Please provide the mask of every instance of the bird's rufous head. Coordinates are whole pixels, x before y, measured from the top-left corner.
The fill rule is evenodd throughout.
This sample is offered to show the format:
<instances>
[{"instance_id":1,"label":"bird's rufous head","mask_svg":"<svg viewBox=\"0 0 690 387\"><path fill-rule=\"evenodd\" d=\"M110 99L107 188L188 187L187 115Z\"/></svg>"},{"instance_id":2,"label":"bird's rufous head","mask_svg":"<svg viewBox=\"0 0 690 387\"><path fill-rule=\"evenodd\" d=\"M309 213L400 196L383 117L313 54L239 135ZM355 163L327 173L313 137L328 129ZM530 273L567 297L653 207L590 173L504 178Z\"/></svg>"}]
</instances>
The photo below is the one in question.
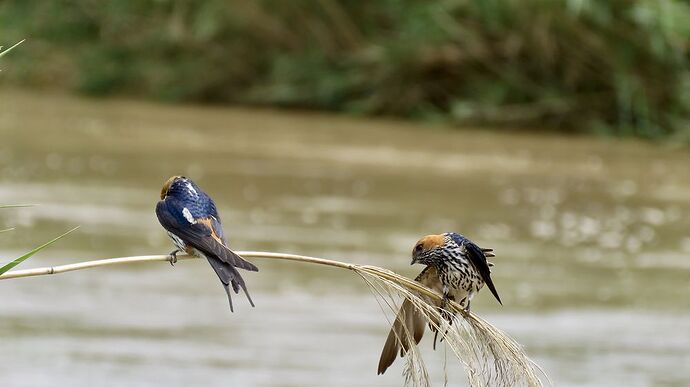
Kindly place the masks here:
<instances>
[{"instance_id":1,"label":"bird's rufous head","mask_svg":"<svg viewBox=\"0 0 690 387\"><path fill-rule=\"evenodd\" d=\"M445 248L446 243L447 243L445 234L440 234L438 235L428 235L420 239L416 244L412 252L412 260L411 264L419 263L427 265L433 264L440 251Z\"/></svg>"},{"instance_id":2,"label":"bird's rufous head","mask_svg":"<svg viewBox=\"0 0 690 387\"><path fill-rule=\"evenodd\" d=\"M165 199L171 186L178 180L185 180L187 179L183 176L172 176L165 182L161 190L161 192L160 196L161 200Z\"/></svg>"}]
</instances>

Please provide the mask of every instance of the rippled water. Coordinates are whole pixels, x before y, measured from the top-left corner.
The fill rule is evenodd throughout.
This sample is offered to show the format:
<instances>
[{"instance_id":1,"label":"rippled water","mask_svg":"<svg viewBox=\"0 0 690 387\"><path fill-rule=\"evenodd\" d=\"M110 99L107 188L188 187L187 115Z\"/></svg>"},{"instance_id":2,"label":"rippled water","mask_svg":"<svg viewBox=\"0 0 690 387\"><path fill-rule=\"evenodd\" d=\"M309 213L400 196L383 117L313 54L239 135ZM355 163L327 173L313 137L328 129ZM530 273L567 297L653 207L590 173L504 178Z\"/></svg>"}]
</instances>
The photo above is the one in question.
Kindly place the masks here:
<instances>
[{"instance_id":1,"label":"rippled water","mask_svg":"<svg viewBox=\"0 0 690 387\"><path fill-rule=\"evenodd\" d=\"M215 198L235 249L282 251L385 266L413 277L422 268L409 266L409 251L421 235L455 230L496 251L494 279L505 306L499 306L487 291L476 298L472 309L517 339L559 386L605 386L690 385L690 152L634 142L521 133L454 130L406 123L248 109L159 106L140 102L87 100L0 90L0 203L36 203L40 206L0 211L0 229L16 226L15 232L0 234L0 261L4 262L77 224L81 230L23 264L23 268L118 256L167 253L172 249L153 212L162 182L173 173L190 176ZM226 296L205 261L185 261L172 268L165 264L143 264L0 282L0 386L188 386L302 386L401 385L401 361L380 377L375 366L389 326L368 289L354 274L300 263L256 261L262 272L245 274L257 306L254 310L239 296L235 314L228 312ZM442 384L443 350L433 352L427 339L422 346L436 383ZM451 367L450 385L465 385L462 370Z\"/></svg>"}]
</instances>

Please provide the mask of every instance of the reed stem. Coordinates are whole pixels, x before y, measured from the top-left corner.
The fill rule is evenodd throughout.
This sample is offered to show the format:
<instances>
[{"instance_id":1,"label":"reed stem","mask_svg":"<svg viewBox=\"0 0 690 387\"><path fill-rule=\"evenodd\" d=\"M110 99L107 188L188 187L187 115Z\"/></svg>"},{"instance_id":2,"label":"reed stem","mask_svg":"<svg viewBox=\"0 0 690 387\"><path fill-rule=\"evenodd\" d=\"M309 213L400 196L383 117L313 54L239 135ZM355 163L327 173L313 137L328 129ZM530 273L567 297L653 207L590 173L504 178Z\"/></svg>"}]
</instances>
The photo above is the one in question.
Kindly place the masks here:
<instances>
[{"instance_id":1,"label":"reed stem","mask_svg":"<svg viewBox=\"0 0 690 387\"><path fill-rule=\"evenodd\" d=\"M441 299L441 295L415 281L380 267L367 265L362 265L303 255L267 252L263 251L237 251L236 253L245 258L269 259L311 263L356 271L357 270L368 272L376 271L377 274L399 283L409 289L434 298ZM12 270L0 276L0 280L41 276L95 268L100 267L142 262L170 262L170 255L138 255L140 256L112 258L74 263L63 265L40 267L34 269ZM177 257L178 261L199 258L194 256L180 253Z\"/></svg>"},{"instance_id":2,"label":"reed stem","mask_svg":"<svg viewBox=\"0 0 690 387\"><path fill-rule=\"evenodd\" d=\"M390 280L398 283L408 289L433 298L440 300L442 296L417 282L386 269L375 266L361 265L316 257L282 253L254 251L237 251L236 253L245 258L285 260L342 268L354 271L373 272ZM70 264L9 271L0 276L0 280L4 280L63 273L100 267L145 262L170 262L172 258L168 255L146 255L140 256L121 257L88 261ZM197 257L183 254L177 255L178 260L198 259ZM458 311L463 309L458 305L453 305Z\"/></svg>"},{"instance_id":3,"label":"reed stem","mask_svg":"<svg viewBox=\"0 0 690 387\"><path fill-rule=\"evenodd\" d=\"M446 308L465 317L452 326L433 323L444 320L436 306L443 296L413 280L377 266L361 265L322 258L282 253L251 251L237 251L243 258L283 260L316 264L350 270L362 278L373 291L377 297L395 313L397 309L394 301L387 299L387 294L391 296L396 293L413 303L418 312L436 329L460 362L465 367L470 385L481 386L489 384L504 385L524 385L537 387L543 385L537 373L542 374L551 385L549 378L526 354L518 343L492 325L471 312L466 312L457 303L450 301ZM49 275L106 266L155 261L171 262L170 255L145 255L97 260L61 265L21 270L12 270L0 275L0 280ZM412 345L407 355L406 381L413 385L430 386L430 381L426 368L416 346ZM178 255L177 260L195 259L197 257L186 255Z\"/></svg>"}]
</instances>

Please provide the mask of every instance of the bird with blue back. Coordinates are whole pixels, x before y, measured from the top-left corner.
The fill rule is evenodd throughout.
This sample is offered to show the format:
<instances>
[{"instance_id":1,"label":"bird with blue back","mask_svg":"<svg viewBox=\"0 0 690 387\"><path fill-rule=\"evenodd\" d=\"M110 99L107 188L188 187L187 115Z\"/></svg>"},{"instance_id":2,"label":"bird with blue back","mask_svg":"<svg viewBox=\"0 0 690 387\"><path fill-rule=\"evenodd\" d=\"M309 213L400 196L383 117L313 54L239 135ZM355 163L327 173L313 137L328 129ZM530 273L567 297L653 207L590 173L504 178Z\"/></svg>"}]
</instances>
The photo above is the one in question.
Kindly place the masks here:
<instances>
[{"instance_id":1,"label":"bird with blue back","mask_svg":"<svg viewBox=\"0 0 690 387\"><path fill-rule=\"evenodd\" d=\"M207 260L218 276L227 294L231 311L233 311L233 306L230 286L236 294L242 289L251 305L255 306L249 294L244 280L237 269L241 269L257 272L258 268L231 250L224 232L216 205L209 195L202 191L199 186L190 179L183 176L173 176L167 180L163 186L160 196L161 200L157 203L156 214L161 225L166 229L176 248L171 254L171 265L177 261L177 253L184 252Z\"/></svg>"},{"instance_id":2,"label":"bird with blue back","mask_svg":"<svg viewBox=\"0 0 690 387\"><path fill-rule=\"evenodd\" d=\"M455 316L445 308L450 300L456 302L468 313L472 299L485 284L497 300L501 301L490 275L492 264L487 261L487 257L494 257L493 249L480 247L465 236L452 232L425 236L416 243L412 253L412 264L419 263L427 266L414 280L442 295L441 301L424 297L427 301L436 304L442 315L451 325ZM378 367L378 373L383 374L396 358L398 354L403 357L412 345L417 345L422 339L427 321L422 313L407 298L402 305L382 350ZM434 344L435 348L438 331L439 321L429 321L430 330L435 331Z\"/></svg>"}]
</instances>

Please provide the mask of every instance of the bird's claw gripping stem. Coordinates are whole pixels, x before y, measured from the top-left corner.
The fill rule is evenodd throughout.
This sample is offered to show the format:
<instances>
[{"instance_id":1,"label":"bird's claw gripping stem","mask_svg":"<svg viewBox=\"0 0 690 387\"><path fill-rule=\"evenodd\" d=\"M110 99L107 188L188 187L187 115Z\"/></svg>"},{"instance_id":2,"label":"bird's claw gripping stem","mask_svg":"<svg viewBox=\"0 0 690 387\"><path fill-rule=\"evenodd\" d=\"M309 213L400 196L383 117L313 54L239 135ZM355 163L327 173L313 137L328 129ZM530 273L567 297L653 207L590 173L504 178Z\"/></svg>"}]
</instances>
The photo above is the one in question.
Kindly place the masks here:
<instances>
[{"instance_id":1,"label":"bird's claw gripping stem","mask_svg":"<svg viewBox=\"0 0 690 387\"><path fill-rule=\"evenodd\" d=\"M172 267L177 261L177 253L181 251L180 249L176 249L169 254L169 261Z\"/></svg>"},{"instance_id":2,"label":"bird's claw gripping stem","mask_svg":"<svg viewBox=\"0 0 690 387\"><path fill-rule=\"evenodd\" d=\"M444 294L440 305L440 309L439 311L442 317L448 321L452 321L452 313L447 310L446 308L450 299L448 295Z\"/></svg>"}]
</instances>

